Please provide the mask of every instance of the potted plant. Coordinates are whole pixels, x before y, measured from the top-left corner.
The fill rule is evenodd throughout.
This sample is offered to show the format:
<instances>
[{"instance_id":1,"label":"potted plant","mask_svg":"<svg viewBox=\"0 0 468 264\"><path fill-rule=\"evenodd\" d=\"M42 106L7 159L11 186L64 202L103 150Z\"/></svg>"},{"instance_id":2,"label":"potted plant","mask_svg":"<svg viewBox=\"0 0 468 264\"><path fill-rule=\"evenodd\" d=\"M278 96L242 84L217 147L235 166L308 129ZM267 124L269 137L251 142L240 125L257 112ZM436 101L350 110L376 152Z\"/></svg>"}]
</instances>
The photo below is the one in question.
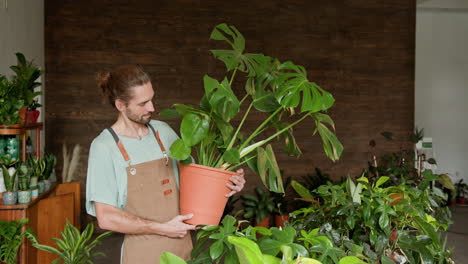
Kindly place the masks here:
<instances>
[{"instance_id":1,"label":"potted plant","mask_svg":"<svg viewBox=\"0 0 468 264\"><path fill-rule=\"evenodd\" d=\"M287 196L286 192L291 183L292 179L291 177L287 177L287 178L284 184L285 193L278 193L272 192L271 195L273 198L274 204L276 205L274 217L275 226L278 227L284 227L285 223L289 220L289 208L290 201ZM283 173L280 174L283 175Z\"/></svg>"},{"instance_id":2,"label":"potted plant","mask_svg":"<svg viewBox=\"0 0 468 264\"><path fill-rule=\"evenodd\" d=\"M229 191L225 186L234 169L247 163L259 176L270 191L283 192L281 177L270 142L279 139L284 140L286 153L296 156L302 155L300 149L296 143L293 133L293 127L306 119L312 121L316 127L310 134L320 134L326 155L335 162L340 157L343 147L334 134L334 122L325 112L335 103L332 95L307 78L307 72L304 67L289 61L282 63L277 59L261 54L244 53L245 40L241 33L233 26L221 24L216 26L211 35L212 39L226 41L233 50L212 50L213 56L225 63L228 75L220 81L207 75L203 76L205 94L198 105L174 104L175 110L166 110L160 113L167 117L176 116L182 117L180 129L181 139L175 141L170 149L170 156L181 161L181 213L194 213L194 217L187 222L194 224L218 224L226 201L224 195ZM265 118L252 133L243 131L245 122L253 112ZM246 94L239 98L231 88L236 77L244 78ZM216 193L210 192L208 198L200 198L198 194L207 195L206 188L216 191L216 187L207 187L210 181L203 178L210 177L219 183L221 191ZM193 201L204 201L211 215L217 215L212 218L199 218L206 212L202 204L194 204ZM212 212L215 205L209 201L219 202L220 207L216 213ZM240 113L239 123L236 128L232 123ZM197 164L190 164L192 153L197 159ZM197 192L196 185L203 189Z\"/></svg>"},{"instance_id":3,"label":"potted plant","mask_svg":"<svg viewBox=\"0 0 468 264\"><path fill-rule=\"evenodd\" d=\"M18 250L22 243L25 237L33 243L37 243L37 240L33 231L31 228L25 228L28 222L28 218L24 218L19 220L13 221L0 220L0 263L11 264L16 264L17 260Z\"/></svg>"},{"instance_id":4,"label":"potted plant","mask_svg":"<svg viewBox=\"0 0 468 264\"><path fill-rule=\"evenodd\" d=\"M3 193L2 198L4 205L11 205L16 204L17 200L17 193L15 189L16 181L16 176L17 172L14 166L17 160L10 159L10 155L7 154L1 157L0 156L0 161L4 183L6 191Z\"/></svg>"},{"instance_id":5,"label":"potted plant","mask_svg":"<svg viewBox=\"0 0 468 264\"><path fill-rule=\"evenodd\" d=\"M275 211L275 200L273 196L269 195L268 191L266 191L259 187L255 187L255 195L251 194L241 194L242 203L244 207L244 212L243 217L247 219L252 223L257 226L261 226L266 228L270 228L270 217Z\"/></svg>"},{"instance_id":6,"label":"potted plant","mask_svg":"<svg viewBox=\"0 0 468 264\"><path fill-rule=\"evenodd\" d=\"M23 100L25 105L29 111L35 110L36 108L42 106L34 99L43 92L39 91L34 90L42 84L36 80L44 73L38 67L34 65L32 61L27 61L24 55L19 52L15 54L17 58L17 65L12 66L9 68L17 74L12 78L12 82L15 88L18 92L19 98ZM33 117L39 114L28 114Z\"/></svg>"},{"instance_id":7,"label":"potted plant","mask_svg":"<svg viewBox=\"0 0 468 264\"><path fill-rule=\"evenodd\" d=\"M28 124L33 124L37 123L38 118L40 114L40 111L36 109L42 106L38 101L37 99L34 99L32 104L29 105L27 109L26 115L26 119L25 123Z\"/></svg>"},{"instance_id":8,"label":"potted plant","mask_svg":"<svg viewBox=\"0 0 468 264\"><path fill-rule=\"evenodd\" d=\"M20 96L16 88L13 83L8 80L4 75L0 75L0 126L5 126L12 127L19 126L23 121L25 117L26 112L24 107L25 105L24 100Z\"/></svg>"},{"instance_id":9,"label":"potted plant","mask_svg":"<svg viewBox=\"0 0 468 264\"><path fill-rule=\"evenodd\" d=\"M458 204L466 204L466 201L465 196L468 192L468 185L462 181L464 181L465 180L461 179L455 184L457 194L456 199Z\"/></svg>"},{"instance_id":10,"label":"potted plant","mask_svg":"<svg viewBox=\"0 0 468 264\"><path fill-rule=\"evenodd\" d=\"M55 168L56 164L56 157L54 154L50 153L46 153L43 158L45 162L45 168L43 174L44 181L45 185L45 190L49 190L51 187L52 183L50 179L51 176Z\"/></svg>"},{"instance_id":11,"label":"potted plant","mask_svg":"<svg viewBox=\"0 0 468 264\"><path fill-rule=\"evenodd\" d=\"M37 181L38 193L39 194L43 193L45 191L44 174L45 167L45 163L44 159L30 155L28 159L28 163L30 167L32 170L32 174L33 182ZM34 187L34 185L31 186Z\"/></svg>"},{"instance_id":12,"label":"potted plant","mask_svg":"<svg viewBox=\"0 0 468 264\"><path fill-rule=\"evenodd\" d=\"M93 252L93 248L100 244L102 239L110 235L113 232L108 231L99 235L92 241L92 236L94 232L94 224L88 224L83 232L80 234L79 230L67 221L64 231L60 234L62 239L56 238L52 238L56 243L56 247L52 247L47 245L34 244L35 247L41 250L55 254L59 257L52 263L73 264L92 264L95 257L105 255L100 252Z\"/></svg>"},{"instance_id":13,"label":"potted plant","mask_svg":"<svg viewBox=\"0 0 468 264\"><path fill-rule=\"evenodd\" d=\"M28 166L27 163L21 163L18 167L17 171L18 183L18 203L29 203L31 200L31 192L30 188L31 176L31 170Z\"/></svg>"}]
</instances>

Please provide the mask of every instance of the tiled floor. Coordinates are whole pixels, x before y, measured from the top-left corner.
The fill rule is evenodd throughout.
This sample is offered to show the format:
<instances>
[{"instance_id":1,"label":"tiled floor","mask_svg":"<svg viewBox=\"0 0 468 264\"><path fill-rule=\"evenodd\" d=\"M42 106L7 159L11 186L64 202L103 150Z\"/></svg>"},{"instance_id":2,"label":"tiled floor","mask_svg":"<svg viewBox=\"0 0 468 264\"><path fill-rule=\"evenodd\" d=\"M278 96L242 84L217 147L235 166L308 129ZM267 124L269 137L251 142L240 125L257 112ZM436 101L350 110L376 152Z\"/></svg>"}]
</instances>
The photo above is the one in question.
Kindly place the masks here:
<instances>
[{"instance_id":1,"label":"tiled floor","mask_svg":"<svg viewBox=\"0 0 468 264\"><path fill-rule=\"evenodd\" d=\"M456 264L468 264L468 206L456 206L452 208L454 224L449 229L447 233L448 237L447 243L449 248L454 248L454 260ZM113 234L113 235L105 239L104 243L97 247L97 251L101 251L107 255L106 257L97 257L94 264L119 264L120 256L120 248L124 237L120 234Z\"/></svg>"}]
</instances>

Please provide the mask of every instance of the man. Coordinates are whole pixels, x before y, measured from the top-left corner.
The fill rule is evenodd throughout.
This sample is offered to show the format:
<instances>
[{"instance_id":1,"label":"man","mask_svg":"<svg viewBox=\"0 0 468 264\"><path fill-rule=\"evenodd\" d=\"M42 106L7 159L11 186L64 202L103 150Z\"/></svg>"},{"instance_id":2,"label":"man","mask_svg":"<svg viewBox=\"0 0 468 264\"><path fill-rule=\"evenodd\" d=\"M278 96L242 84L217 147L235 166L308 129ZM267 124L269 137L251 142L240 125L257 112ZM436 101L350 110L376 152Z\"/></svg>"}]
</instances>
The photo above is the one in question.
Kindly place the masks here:
<instances>
[{"instance_id":1,"label":"man","mask_svg":"<svg viewBox=\"0 0 468 264\"><path fill-rule=\"evenodd\" d=\"M154 109L152 101L154 93L149 77L139 66L123 66L112 72L98 74L98 84L113 107L118 110L118 118L110 128L104 130L92 142L89 155L87 182L87 213L96 216L101 228L125 234L121 257L121 262L125 264L151 264L158 263L161 252L168 251L188 260L192 246L189 230L194 230L195 226L183 222L193 215L179 215L178 168L175 160L168 161L165 151L179 136L164 122L150 119ZM230 196L242 189L245 183L243 170L239 170L237 175L231 177L232 184L227 185L232 191L226 196Z\"/></svg>"}]
</instances>

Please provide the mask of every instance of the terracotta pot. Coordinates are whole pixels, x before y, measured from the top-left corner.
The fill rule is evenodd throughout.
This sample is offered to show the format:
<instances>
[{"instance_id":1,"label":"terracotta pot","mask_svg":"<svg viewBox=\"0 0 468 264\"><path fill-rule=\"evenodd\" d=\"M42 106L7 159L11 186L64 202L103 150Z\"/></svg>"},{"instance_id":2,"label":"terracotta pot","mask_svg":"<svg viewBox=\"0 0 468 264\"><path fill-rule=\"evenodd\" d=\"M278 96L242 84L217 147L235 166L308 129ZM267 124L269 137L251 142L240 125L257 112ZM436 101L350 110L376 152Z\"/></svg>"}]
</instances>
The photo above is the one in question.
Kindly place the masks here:
<instances>
[{"instance_id":1,"label":"terracotta pot","mask_svg":"<svg viewBox=\"0 0 468 264\"><path fill-rule=\"evenodd\" d=\"M462 204L462 205L466 204L466 199L463 197L458 197L457 200L458 204Z\"/></svg>"},{"instance_id":2,"label":"terracotta pot","mask_svg":"<svg viewBox=\"0 0 468 264\"><path fill-rule=\"evenodd\" d=\"M25 123L28 124L33 124L37 123L38 118L40 114L40 111L38 110L34 110L32 111L27 111L26 114Z\"/></svg>"},{"instance_id":3,"label":"terracotta pot","mask_svg":"<svg viewBox=\"0 0 468 264\"><path fill-rule=\"evenodd\" d=\"M284 227L284 223L288 221L289 219L289 214L284 214L286 215L275 215L275 223L276 227Z\"/></svg>"},{"instance_id":4,"label":"terracotta pot","mask_svg":"<svg viewBox=\"0 0 468 264\"><path fill-rule=\"evenodd\" d=\"M267 216L267 217L260 222L261 223L256 223L255 226L263 227L268 228L270 228L270 216Z\"/></svg>"},{"instance_id":5,"label":"terracotta pot","mask_svg":"<svg viewBox=\"0 0 468 264\"><path fill-rule=\"evenodd\" d=\"M9 125L6 127L13 127L11 128L19 127L23 126L25 124L27 109L26 105L25 107L23 107L19 109L19 113L18 114L22 121L22 123L21 124L17 123L18 124Z\"/></svg>"},{"instance_id":6,"label":"terracotta pot","mask_svg":"<svg viewBox=\"0 0 468 264\"><path fill-rule=\"evenodd\" d=\"M187 166L180 165L180 213L183 215L193 213L194 217L184 222L195 225L218 225L222 216L223 211L228 199L225 195L231 191L225 184L230 183L229 178L238 173L209 167L196 164L191 164Z\"/></svg>"}]
</instances>

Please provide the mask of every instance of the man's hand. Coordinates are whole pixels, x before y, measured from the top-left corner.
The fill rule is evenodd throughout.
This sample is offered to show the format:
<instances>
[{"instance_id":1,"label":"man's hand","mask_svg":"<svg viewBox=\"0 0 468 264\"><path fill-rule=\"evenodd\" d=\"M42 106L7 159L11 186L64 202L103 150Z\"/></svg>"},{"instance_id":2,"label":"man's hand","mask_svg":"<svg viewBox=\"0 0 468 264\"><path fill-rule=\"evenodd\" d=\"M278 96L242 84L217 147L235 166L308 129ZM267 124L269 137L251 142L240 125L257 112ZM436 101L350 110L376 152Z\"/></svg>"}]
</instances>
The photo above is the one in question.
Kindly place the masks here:
<instances>
[{"instance_id":1,"label":"man's hand","mask_svg":"<svg viewBox=\"0 0 468 264\"><path fill-rule=\"evenodd\" d=\"M195 226L193 225L187 224L182 221L184 221L192 218L194 214L189 214L187 215L179 215L175 217L169 221L161 224L161 232L166 236L176 238L182 238L186 235L189 230L195 230Z\"/></svg>"},{"instance_id":2,"label":"man's hand","mask_svg":"<svg viewBox=\"0 0 468 264\"><path fill-rule=\"evenodd\" d=\"M238 169L236 172L240 175L234 175L230 177L230 181L234 184L226 184L226 186L232 190L231 192L226 195L226 197L229 197L242 190L246 181L245 181L244 177L244 173L243 169Z\"/></svg>"}]
</instances>

